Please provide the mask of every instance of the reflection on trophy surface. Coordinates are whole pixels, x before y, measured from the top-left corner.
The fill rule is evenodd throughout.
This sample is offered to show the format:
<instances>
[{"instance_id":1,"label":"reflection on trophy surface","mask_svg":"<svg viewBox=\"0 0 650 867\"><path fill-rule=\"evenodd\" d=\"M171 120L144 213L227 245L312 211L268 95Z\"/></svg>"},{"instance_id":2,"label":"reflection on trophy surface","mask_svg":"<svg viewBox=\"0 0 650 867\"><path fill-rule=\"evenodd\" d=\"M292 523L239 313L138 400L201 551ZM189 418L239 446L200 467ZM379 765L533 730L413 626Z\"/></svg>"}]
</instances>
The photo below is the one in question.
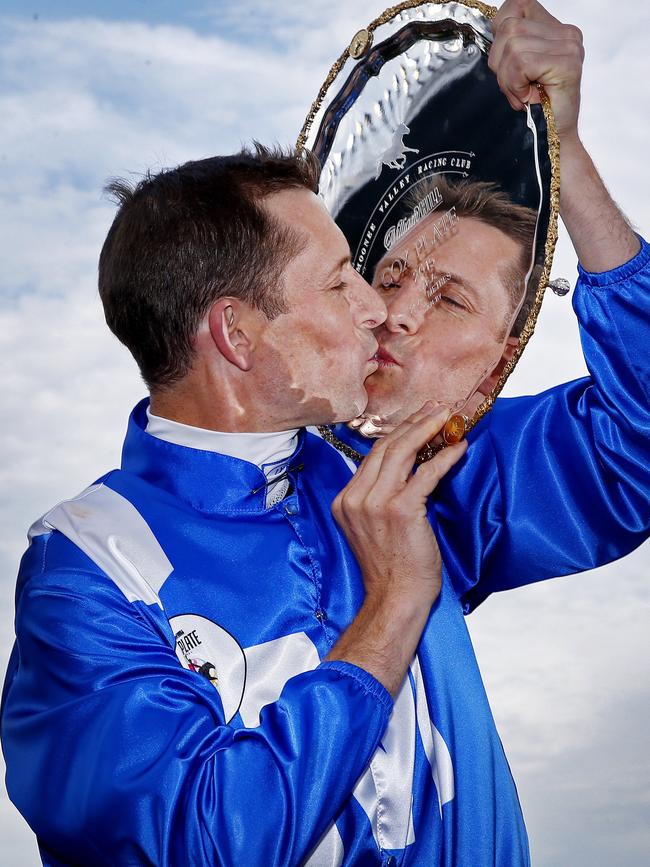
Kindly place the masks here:
<instances>
[{"instance_id":1,"label":"reflection on trophy surface","mask_svg":"<svg viewBox=\"0 0 650 867\"><path fill-rule=\"evenodd\" d=\"M379 367L364 383L370 399L363 417L353 424L369 436L386 433L430 398L470 417L493 388L516 348L535 293L536 283L530 273L538 212L514 203L496 185L472 180L453 183L438 175L419 183L405 199L400 219L386 232L384 244L388 248L375 267L372 282L387 304L388 318L377 330Z\"/></svg>"}]
</instances>

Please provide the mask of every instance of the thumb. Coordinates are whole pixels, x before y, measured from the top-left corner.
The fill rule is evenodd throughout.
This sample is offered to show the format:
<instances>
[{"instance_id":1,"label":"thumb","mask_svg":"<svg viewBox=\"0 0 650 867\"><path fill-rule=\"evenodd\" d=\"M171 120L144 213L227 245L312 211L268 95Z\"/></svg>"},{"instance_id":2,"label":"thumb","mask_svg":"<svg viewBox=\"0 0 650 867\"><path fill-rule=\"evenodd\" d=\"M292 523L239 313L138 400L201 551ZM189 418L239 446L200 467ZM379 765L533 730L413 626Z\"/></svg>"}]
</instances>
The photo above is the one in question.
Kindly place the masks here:
<instances>
[{"instance_id":1,"label":"thumb","mask_svg":"<svg viewBox=\"0 0 650 867\"><path fill-rule=\"evenodd\" d=\"M534 86L530 81L528 81L513 85L512 90L518 100L525 105L529 103L533 94Z\"/></svg>"}]
</instances>

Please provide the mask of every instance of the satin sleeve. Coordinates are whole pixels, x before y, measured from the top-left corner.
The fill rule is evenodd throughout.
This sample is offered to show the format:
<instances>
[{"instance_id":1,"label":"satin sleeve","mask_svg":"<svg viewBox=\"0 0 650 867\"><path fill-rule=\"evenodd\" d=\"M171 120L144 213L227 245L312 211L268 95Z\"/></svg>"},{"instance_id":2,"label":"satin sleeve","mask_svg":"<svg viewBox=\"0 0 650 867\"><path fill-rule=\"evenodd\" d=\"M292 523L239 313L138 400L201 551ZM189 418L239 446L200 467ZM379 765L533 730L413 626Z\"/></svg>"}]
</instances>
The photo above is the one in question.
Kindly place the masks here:
<instances>
[{"instance_id":1,"label":"satin sleeve","mask_svg":"<svg viewBox=\"0 0 650 867\"><path fill-rule=\"evenodd\" d=\"M590 273L581 268L573 299L589 376L528 397L497 399L494 407L469 435L469 450L462 461L440 484L433 498L431 517L437 525L443 560L467 613L491 593L595 567L624 556L649 537L650 522L650 246L643 239L636 257L611 272Z\"/></svg>"},{"instance_id":2,"label":"satin sleeve","mask_svg":"<svg viewBox=\"0 0 650 867\"><path fill-rule=\"evenodd\" d=\"M17 640L9 667L3 700L2 733L9 796L38 836L42 852L54 863L94 865L284 865L301 863L339 811L377 747L392 710L392 699L383 686L365 671L345 662L327 662L288 681L278 701L263 708L258 728L236 728L225 724L218 692L203 676L182 668L146 606L140 611L102 574L58 568L29 579L20 590L16 622Z\"/></svg>"}]
</instances>

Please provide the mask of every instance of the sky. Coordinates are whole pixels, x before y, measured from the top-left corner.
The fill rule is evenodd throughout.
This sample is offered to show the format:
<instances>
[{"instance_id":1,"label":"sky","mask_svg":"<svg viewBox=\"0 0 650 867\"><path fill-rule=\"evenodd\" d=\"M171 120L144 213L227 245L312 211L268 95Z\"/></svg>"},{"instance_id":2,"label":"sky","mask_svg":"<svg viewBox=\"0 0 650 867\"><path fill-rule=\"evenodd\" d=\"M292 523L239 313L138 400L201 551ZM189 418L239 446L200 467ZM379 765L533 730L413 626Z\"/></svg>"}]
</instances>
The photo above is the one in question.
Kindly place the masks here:
<instances>
[{"instance_id":1,"label":"sky","mask_svg":"<svg viewBox=\"0 0 650 867\"><path fill-rule=\"evenodd\" d=\"M115 209L101 193L107 178L138 178L144 171L233 150L252 138L292 143L329 67L356 32L388 5L374 0L244 0L235 3L162 0L60 0L56 2L0 0L0 352L4 388L0 409L0 669L4 670L13 638L13 591L27 527L52 504L76 493L118 462L128 412L145 391L131 358L105 327L96 289L97 256ZM518 785L536 867L589 864L593 867L645 867L650 849L650 651L648 635L650 548L647 544L623 560L600 569L490 598L468 621L496 720ZM611 4L600 0L548 0L549 11L582 27L586 49L580 133L614 196L642 235L650 232L647 184L649 6L641 0L629 0L614 21ZM529 394L586 374L570 299L547 294L534 337L506 387L505 395ZM33 836L0 787L0 867L39 865ZM552 276L575 278L576 260L566 234L561 231Z\"/></svg>"}]
</instances>

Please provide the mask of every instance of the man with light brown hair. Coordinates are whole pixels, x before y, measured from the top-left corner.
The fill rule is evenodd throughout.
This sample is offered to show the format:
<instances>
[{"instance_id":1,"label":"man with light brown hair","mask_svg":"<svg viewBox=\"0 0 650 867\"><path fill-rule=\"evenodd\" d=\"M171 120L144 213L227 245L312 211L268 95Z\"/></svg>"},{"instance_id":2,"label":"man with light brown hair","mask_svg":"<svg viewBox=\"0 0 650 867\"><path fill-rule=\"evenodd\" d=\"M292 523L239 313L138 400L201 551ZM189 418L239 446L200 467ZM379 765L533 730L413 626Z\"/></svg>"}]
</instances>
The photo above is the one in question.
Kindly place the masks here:
<instances>
[{"instance_id":1,"label":"man with light brown hair","mask_svg":"<svg viewBox=\"0 0 650 867\"><path fill-rule=\"evenodd\" d=\"M422 218L408 220L408 230L393 242L375 268L372 283L388 307L387 320L374 331L379 343L377 370L367 379L368 402L364 416L370 419L373 432L389 431L429 398L469 417L492 390L519 344L519 335L534 302L540 270L531 268L538 214L532 209L514 203L494 184L477 181L453 182L440 174L419 182L404 199L403 214L417 216L422 201L433 203Z\"/></svg>"}]
</instances>

